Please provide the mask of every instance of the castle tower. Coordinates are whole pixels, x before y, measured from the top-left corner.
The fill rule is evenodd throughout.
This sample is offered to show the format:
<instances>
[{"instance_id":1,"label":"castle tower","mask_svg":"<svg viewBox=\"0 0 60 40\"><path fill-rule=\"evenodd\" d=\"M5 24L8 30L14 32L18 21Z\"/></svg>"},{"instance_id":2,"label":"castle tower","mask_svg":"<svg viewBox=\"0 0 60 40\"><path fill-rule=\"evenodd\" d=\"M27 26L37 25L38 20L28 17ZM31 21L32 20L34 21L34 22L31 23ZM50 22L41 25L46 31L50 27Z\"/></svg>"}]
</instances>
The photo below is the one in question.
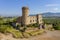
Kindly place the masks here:
<instances>
[{"instance_id":1,"label":"castle tower","mask_svg":"<svg viewBox=\"0 0 60 40\"><path fill-rule=\"evenodd\" d=\"M42 19L42 15L39 15L38 13L37 18L37 22L38 24L42 24L43 23Z\"/></svg>"},{"instance_id":2,"label":"castle tower","mask_svg":"<svg viewBox=\"0 0 60 40\"><path fill-rule=\"evenodd\" d=\"M22 7L22 25L27 25L28 23L27 24L29 13L28 15L29 11L29 8L27 7Z\"/></svg>"}]
</instances>

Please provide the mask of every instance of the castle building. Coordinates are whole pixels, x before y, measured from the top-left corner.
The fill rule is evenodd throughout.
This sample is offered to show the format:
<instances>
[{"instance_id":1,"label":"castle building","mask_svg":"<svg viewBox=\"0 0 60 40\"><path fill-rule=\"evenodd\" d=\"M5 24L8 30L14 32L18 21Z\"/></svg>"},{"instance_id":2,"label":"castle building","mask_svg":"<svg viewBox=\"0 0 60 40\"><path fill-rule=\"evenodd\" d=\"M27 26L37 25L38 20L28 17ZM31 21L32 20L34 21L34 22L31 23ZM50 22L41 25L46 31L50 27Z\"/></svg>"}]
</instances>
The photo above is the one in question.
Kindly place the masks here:
<instances>
[{"instance_id":1,"label":"castle building","mask_svg":"<svg viewBox=\"0 0 60 40\"><path fill-rule=\"evenodd\" d=\"M29 16L29 8L27 7L22 7L22 16L17 18L17 23L21 23L23 25L27 25L36 23L41 24L43 23L42 19L42 15L39 14L32 16L33 15Z\"/></svg>"}]
</instances>

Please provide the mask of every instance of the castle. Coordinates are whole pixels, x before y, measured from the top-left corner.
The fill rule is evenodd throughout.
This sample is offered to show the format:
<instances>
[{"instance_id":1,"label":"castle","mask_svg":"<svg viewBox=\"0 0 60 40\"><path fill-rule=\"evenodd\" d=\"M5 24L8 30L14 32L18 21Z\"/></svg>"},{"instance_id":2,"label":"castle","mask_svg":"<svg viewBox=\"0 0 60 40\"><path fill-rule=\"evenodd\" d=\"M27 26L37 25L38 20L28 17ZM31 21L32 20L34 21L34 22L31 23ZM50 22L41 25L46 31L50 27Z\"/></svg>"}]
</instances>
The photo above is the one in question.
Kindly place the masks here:
<instances>
[{"instance_id":1,"label":"castle","mask_svg":"<svg viewBox=\"0 0 60 40\"><path fill-rule=\"evenodd\" d=\"M42 15L38 14L33 16L29 16L29 8L27 7L22 7L22 16L17 18L17 23L20 23L22 25L27 25L36 23L41 24L43 23L42 19Z\"/></svg>"}]
</instances>

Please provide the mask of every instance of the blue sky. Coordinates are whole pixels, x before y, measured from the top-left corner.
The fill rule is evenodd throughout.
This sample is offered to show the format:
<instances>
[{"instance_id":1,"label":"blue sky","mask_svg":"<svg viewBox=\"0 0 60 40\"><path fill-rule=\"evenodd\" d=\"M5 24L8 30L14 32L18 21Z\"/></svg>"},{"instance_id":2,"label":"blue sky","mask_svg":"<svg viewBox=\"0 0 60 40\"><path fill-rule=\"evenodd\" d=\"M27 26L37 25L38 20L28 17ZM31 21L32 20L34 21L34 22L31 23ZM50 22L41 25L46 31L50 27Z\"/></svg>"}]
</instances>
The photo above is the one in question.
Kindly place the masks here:
<instances>
[{"instance_id":1,"label":"blue sky","mask_svg":"<svg viewBox=\"0 0 60 40\"><path fill-rule=\"evenodd\" d=\"M30 10L30 14L35 14L47 12L60 12L60 0L0 0L0 15L7 16L18 16L22 15L22 10L20 9L24 6L28 6Z\"/></svg>"}]
</instances>

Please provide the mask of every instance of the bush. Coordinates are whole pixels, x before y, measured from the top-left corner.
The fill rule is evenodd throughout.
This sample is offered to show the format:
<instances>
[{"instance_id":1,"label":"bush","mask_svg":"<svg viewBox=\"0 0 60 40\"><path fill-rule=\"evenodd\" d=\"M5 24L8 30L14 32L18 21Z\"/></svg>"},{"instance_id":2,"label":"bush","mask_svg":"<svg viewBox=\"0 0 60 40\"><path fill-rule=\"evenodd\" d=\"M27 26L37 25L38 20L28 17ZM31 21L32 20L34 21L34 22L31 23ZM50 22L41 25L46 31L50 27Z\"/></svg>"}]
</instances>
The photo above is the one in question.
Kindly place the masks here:
<instances>
[{"instance_id":1,"label":"bush","mask_svg":"<svg viewBox=\"0 0 60 40\"><path fill-rule=\"evenodd\" d=\"M38 23L33 24L34 27L38 27L39 26Z\"/></svg>"},{"instance_id":2,"label":"bush","mask_svg":"<svg viewBox=\"0 0 60 40\"><path fill-rule=\"evenodd\" d=\"M28 27L38 27L39 26L38 23L34 23L36 24L30 24L26 26Z\"/></svg>"},{"instance_id":3,"label":"bush","mask_svg":"<svg viewBox=\"0 0 60 40\"><path fill-rule=\"evenodd\" d=\"M48 23L53 24L53 28L56 30L60 30L60 18L56 18L54 19L46 18L48 19L43 19L44 23L47 24Z\"/></svg>"},{"instance_id":4,"label":"bush","mask_svg":"<svg viewBox=\"0 0 60 40\"><path fill-rule=\"evenodd\" d=\"M53 26L54 29L56 30L60 30L60 24L58 23L54 23Z\"/></svg>"},{"instance_id":5,"label":"bush","mask_svg":"<svg viewBox=\"0 0 60 40\"><path fill-rule=\"evenodd\" d=\"M0 32L5 33L3 34L10 33L16 38L20 38L23 37L21 32L15 29L9 25L1 25L0 30Z\"/></svg>"},{"instance_id":6,"label":"bush","mask_svg":"<svg viewBox=\"0 0 60 40\"><path fill-rule=\"evenodd\" d=\"M10 32L12 33L14 38L23 38L23 37L22 33L18 31L13 31L15 32Z\"/></svg>"},{"instance_id":7,"label":"bush","mask_svg":"<svg viewBox=\"0 0 60 40\"><path fill-rule=\"evenodd\" d=\"M26 26L28 27L33 27L33 24L29 24L29 25Z\"/></svg>"},{"instance_id":8,"label":"bush","mask_svg":"<svg viewBox=\"0 0 60 40\"><path fill-rule=\"evenodd\" d=\"M13 28L7 25L1 25L0 28L0 32L5 33L8 31L9 31L9 29Z\"/></svg>"},{"instance_id":9,"label":"bush","mask_svg":"<svg viewBox=\"0 0 60 40\"><path fill-rule=\"evenodd\" d=\"M41 34L45 31L43 30L38 30L30 32L27 33L31 35L29 36L35 36L39 34Z\"/></svg>"}]
</instances>

